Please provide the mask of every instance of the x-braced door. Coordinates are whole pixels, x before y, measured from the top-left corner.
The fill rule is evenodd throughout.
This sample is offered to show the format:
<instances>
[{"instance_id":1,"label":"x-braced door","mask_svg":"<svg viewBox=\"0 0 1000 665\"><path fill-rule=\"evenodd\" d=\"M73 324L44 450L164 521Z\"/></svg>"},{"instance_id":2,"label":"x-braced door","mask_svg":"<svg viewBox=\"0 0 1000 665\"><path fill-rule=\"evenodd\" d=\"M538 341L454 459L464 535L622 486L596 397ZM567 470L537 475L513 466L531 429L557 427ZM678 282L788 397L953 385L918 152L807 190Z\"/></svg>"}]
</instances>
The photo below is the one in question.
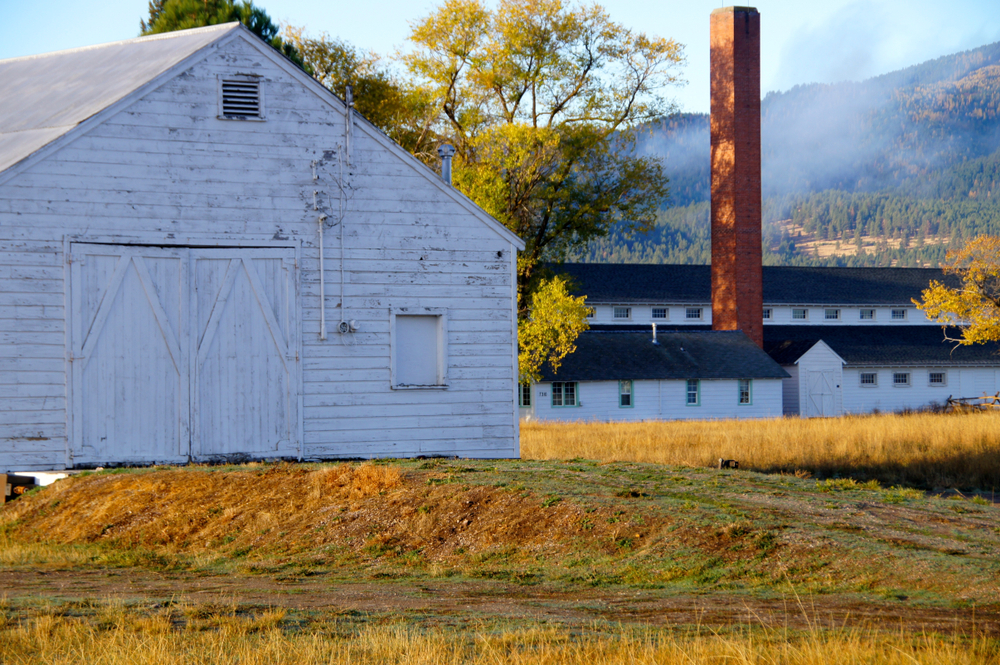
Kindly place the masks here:
<instances>
[{"instance_id":1,"label":"x-braced door","mask_svg":"<svg viewBox=\"0 0 1000 665\"><path fill-rule=\"evenodd\" d=\"M74 244L71 253L71 268L72 456L73 464L120 462L148 463L186 461L189 445L189 371L187 321L187 257L185 249Z\"/></svg>"},{"instance_id":2,"label":"x-braced door","mask_svg":"<svg viewBox=\"0 0 1000 665\"><path fill-rule=\"evenodd\" d=\"M294 253L285 249L191 249L195 288L191 307L196 328L192 356L192 456L196 459L229 458L245 455L256 457L297 455L298 451L298 331L294 305Z\"/></svg>"},{"instance_id":3,"label":"x-braced door","mask_svg":"<svg viewBox=\"0 0 1000 665\"><path fill-rule=\"evenodd\" d=\"M296 313L294 249L216 249L148 247L73 243L71 253L72 464L181 462L190 459L296 456L299 452L298 325Z\"/></svg>"}]
</instances>

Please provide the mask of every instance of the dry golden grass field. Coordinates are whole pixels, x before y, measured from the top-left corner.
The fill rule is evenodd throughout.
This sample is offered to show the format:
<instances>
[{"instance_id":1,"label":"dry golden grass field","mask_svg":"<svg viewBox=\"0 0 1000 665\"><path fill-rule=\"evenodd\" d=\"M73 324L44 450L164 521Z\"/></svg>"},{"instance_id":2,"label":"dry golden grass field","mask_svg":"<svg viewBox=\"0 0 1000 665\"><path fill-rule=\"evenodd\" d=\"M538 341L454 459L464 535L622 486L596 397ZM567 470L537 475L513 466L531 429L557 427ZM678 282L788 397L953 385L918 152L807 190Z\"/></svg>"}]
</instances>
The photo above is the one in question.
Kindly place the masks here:
<instances>
[{"instance_id":1,"label":"dry golden grass field","mask_svg":"<svg viewBox=\"0 0 1000 665\"><path fill-rule=\"evenodd\" d=\"M719 458L736 459L742 468L768 473L806 470L818 477L846 476L861 480L877 479L884 484L904 484L921 488L1000 488L1000 414L988 413L950 415L921 413L806 419L778 419L747 421L690 421L619 423L522 423L520 448L524 459L564 459L579 458L698 467L714 466Z\"/></svg>"},{"instance_id":2,"label":"dry golden grass field","mask_svg":"<svg viewBox=\"0 0 1000 665\"><path fill-rule=\"evenodd\" d=\"M111 470L77 475L0 507L0 664L13 663L715 663L1000 663L1000 510L992 498L1000 464L1000 418L986 414L889 416L809 421L524 425L521 460L392 460L338 464L262 464ZM711 468L720 456L741 461L739 470Z\"/></svg>"}]
</instances>

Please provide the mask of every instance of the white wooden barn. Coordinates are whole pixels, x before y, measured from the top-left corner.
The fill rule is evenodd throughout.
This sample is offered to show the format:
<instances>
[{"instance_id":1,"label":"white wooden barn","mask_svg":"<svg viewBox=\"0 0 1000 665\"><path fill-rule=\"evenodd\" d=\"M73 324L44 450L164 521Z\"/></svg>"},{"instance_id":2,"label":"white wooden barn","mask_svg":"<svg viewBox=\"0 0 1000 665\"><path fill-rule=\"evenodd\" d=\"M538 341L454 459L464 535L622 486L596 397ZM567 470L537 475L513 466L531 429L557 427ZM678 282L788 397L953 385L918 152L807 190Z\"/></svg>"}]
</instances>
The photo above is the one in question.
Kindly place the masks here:
<instances>
[{"instance_id":1,"label":"white wooden barn","mask_svg":"<svg viewBox=\"0 0 1000 665\"><path fill-rule=\"evenodd\" d=\"M0 471L251 458L316 458L436 455L511 457L519 455L516 397L516 251L524 247L519 239L347 107L340 100L239 24L230 24L0 62L0 413Z\"/></svg>"}]
</instances>

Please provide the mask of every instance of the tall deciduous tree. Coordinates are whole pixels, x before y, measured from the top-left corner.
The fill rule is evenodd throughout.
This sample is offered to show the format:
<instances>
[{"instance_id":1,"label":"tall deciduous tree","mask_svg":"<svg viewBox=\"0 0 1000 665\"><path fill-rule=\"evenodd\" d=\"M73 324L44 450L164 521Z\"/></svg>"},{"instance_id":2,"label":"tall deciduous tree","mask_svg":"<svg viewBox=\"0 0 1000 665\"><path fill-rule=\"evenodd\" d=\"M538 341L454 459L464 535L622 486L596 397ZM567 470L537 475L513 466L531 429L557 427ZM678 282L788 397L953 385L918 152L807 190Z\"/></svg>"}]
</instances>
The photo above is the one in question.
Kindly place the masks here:
<instances>
[{"instance_id":1,"label":"tall deciduous tree","mask_svg":"<svg viewBox=\"0 0 1000 665\"><path fill-rule=\"evenodd\" d=\"M615 225L636 231L649 230L669 193L660 161L635 154L634 144L639 125L675 110L663 92L678 81L676 70L683 61L682 47L672 40L649 37L613 21L600 5L574 6L559 0L499 0L493 10L479 0L446 0L438 9L412 26L413 51L402 57L412 73L428 87L434 103L431 125L442 141L452 143L457 150L453 168L455 185L527 242L518 262L518 297L522 339L529 338L529 312L554 293L544 287L552 278L538 267L545 261L561 262L570 249L606 234ZM580 308L551 308L549 325L570 335L587 327Z\"/></svg>"},{"instance_id":2,"label":"tall deciduous tree","mask_svg":"<svg viewBox=\"0 0 1000 665\"><path fill-rule=\"evenodd\" d=\"M948 340L964 345L1000 341L1000 237L981 235L971 240L959 251L949 252L944 272L961 275L962 287L952 288L933 280L922 294L922 299L913 302L932 319L945 325L958 325L962 333L960 338Z\"/></svg>"},{"instance_id":3,"label":"tall deciduous tree","mask_svg":"<svg viewBox=\"0 0 1000 665\"><path fill-rule=\"evenodd\" d=\"M431 154L435 137L429 126L429 98L424 89L412 85L396 76L376 53L363 53L347 42L322 33L317 37L306 36L304 28L286 26L282 33L285 42L292 45L302 56L306 69L321 83L340 97L345 99L347 86L351 85L356 110L409 151L425 158Z\"/></svg>"},{"instance_id":4,"label":"tall deciduous tree","mask_svg":"<svg viewBox=\"0 0 1000 665\"><path fill-rule=\"evenodd\" d=\"M298 65L303 66L302 58L293 46L284 42L279 35L279 28L265 11L248 0L237 2L233 0L150 0L148 5L149 13L149 21L141 20L141 35L155 34L238 21L244 24L248 29Z\"/></svg>"}]
</instances>

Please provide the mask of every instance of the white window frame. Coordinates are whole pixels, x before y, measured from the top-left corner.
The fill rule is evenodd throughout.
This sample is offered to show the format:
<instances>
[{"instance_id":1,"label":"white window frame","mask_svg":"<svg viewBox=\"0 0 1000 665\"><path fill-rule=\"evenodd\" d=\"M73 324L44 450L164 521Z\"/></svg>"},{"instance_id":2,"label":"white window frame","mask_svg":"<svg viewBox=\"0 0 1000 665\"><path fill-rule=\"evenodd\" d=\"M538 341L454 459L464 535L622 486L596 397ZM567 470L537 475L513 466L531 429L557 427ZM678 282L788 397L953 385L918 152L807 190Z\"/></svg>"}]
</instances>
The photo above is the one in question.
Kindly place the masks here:
<instances>
[{"instance_id":1,"label":"white window frame","mask_svg":"<svg viewBox=\"0 0 1000 665\"><path fill-rule=\"evenodd\" d=\"M551 408L574 408L580 406L579 391L579 386L578 382L552 382L550 386L551 394L551 400L550 402ZM565 404L565 390L564 386L573 385L574 404ZM558 385L560 404L555 404Z\"/></svg>"},{"instance_id":2,"label":"white window frame","mask_svg":"<svg viewBox=\"0 0 1000 665\"><path fill-rule=\"evenodd\" d=\"M859 320L876 320L876 310L873 308L863 308L859 310ZM870 314L870 316L865 316L866 312Z\"/></svg>"},{"instance_id":3,"label":"white window frame","mask_svg":"<svg viewBox=\"0 0 1000 665\"><path fill-rule=\"evenodd\" d=\"M769 307L763 308L762 313L762 320L771 320L773 315L773 310Z\"/></svg>"},{"instance_id":4,"label":"white window frame","mask_svg":"<svg viewBox=\"0 0 1000 665\"><path fill-rule=\"evenodd\" d=\"M743 406L747 406L752 405L752 379L738 379L738 405ZM743 401L744 385L745 383L747 389L745 390L747 397L746 401Z\"/></svg>"},{"instance_id":5,"label":"white window frame","mask_svg":"<svg viewBox=\"0 0 1000 665\"><path fill-rule=\"evenodd\" d=\"M613 320L631 320L632 316L632 308L627 306L613 306ZM619 312L624 312L624 316L619 316Z\"/></svg>"},{"instance_id":6,"label":"white window frame","mask_svg":"<svg viewBox=\"0 0 1000 665\"><path fill-rule=\"evenodd\" d=\"M651 319L658 320L669 320L669 307L651 307ZM663 311L663 316L657 316L657 312Z\"/></svg>"},{"instance_id":7,"label":"white window frame","mask_svg":"<svg viewBox=\"0 0 1000 665\"><path fill-rule=\"evenodd\" d=\"M892 308L890 314L890 320L895 321L903 321L907 320L907 309L903 308ZM902 314L898 317L897 314Z\"/></svg>"},{"instance_id":8,"label":"white window frame","mask_svg":"<svg viewBox=\"0 0 1000 665\"><path fill-rule=\"evenodd\" d=\"M687 307L685 310L685 320L702 320L704 315L702 307ZM690 315L694 312L698 313L694 316Z\"/></svg>"},{"instance_id":9,"label":"white window frame","mask_svg":"<svg viewBox=\"0 0 1000 665\"><path fill-rule=\"evenodd\" d=\"M791 311L791 319L795 321L808 320L809 316L809 310L806 308L793 308ZM796 313L800 313L798 312L802 313L802 316L796 316Z\"/></svg>"},{"instance_id":10,"label":"white window frame","mask_svg":"<svg viewBox=\"0 0 1000 665\"><path fill-rule=\"evenodd\" d=\"M390 313L390 387L394 390L439 390L448 388L448 324L448 310L444 308L391 308ZM438 318L437 324L438 364L437 373L438 383L429 385L420 385L400 384L397 379L397 356L398 344L397 321L398 316L430 316Z\"/></svg>"},{"instance_id":11,"label":"white window frame","mask_svg":"<svg viewBox=\"0 0 1000 665\"><path fill-rule=\"evenodd\" d=\"M874 388L878 386L878 372L859 372L859 386L863 388ZM871 383L864 382L864 376L871 376L873 379Z\"/></svg>"},{"instance_id":12,"label":"white window frame","mask_svg":"<svg viewBox=\"0 0 1000 665\"><path fill-rule=\"evenodd\" d=\"M619 408L634 408L634 382L631 380L619 380L619 389L618 404ZM623 398L627 396L628 398L629 404L623 404Z\"/></svg>"},{"instance_id":13,"label":"white window frame","mask_svg":"<svg viewBox=\"0 0 1000 665\"><path fill-rule=\"evenodd\" d=\"M900 388L909 387L912 385L912 381L911 372L893 372L893 386ZM905 382L901 382L897 381L897 377L905 377Z\"/></svg>"},{"instance_id":14,"label":"white window frame","mask_svg":"<svg viewBox=\"0 0 1000 665\"><path fill-rule=\"evenodd\" d=\"M266 121L264 84L264 78L260 76L234 75L220 75L217 78L218 104L217 118L221 120L230 121L262 122ZM259 108L259 116L249 116L225 115L223 109L223 81L249 82L253 82L257 84Z\"/></svg>"},{"instance_id":15,"label":"white window frame","mask_svg":"<svg viewBox=\"0 0 1000 665\"><path fill-rule=\"evenodd\" d=\"M685 400L686 406L700 406L700 380L694 379L687 379L685 387ZM694 401L689 400L692 394L692 384L694 388L693 393L695 398Z\"/></svg>"},{"instance_id":16,"label":"white window frame","mask_svg":"<svg viewBox=\"0 0 1000 665\"><path fill-rule=\"evenodd\" d=\"M928 386L933 387L942 387L947 386L947 372L944 370L935 370L931 371L928 371ZM934 382L930 379L936 374L941 374L942 382Z\"/></svg>"},{"instance_id":17,"label":"white window frame","mask_svg":"<svg viewBox=\"0 0 1000 665\"><path fill-rule=\"evenodd\" d=\"M531 408L531 390L532 384L530 383L518 383L518 404L519 408ZM526 396L528 400L524 400Z\"/></svg>"},{"instance_id":18,"label":"white window frame","mask_svg":"<svg viewBox=\"0 0 1000 665\"><path fill-rule=\"evenodd\" d=\"M824 320L840 320L841 316L841 310L834 308L829 308L824 310Z\"/></svg>"},{"instance_id":19,"label":"white window frame","mask_svg":"<svg viewBox=\"0 0 1000 665\"><path fill-rule=\"evenodd\" d=\"M588 319L592 319L596 318L596 307L592 307L588 306L587 309L586 318Z\"/></svg>"}]
</instances>

